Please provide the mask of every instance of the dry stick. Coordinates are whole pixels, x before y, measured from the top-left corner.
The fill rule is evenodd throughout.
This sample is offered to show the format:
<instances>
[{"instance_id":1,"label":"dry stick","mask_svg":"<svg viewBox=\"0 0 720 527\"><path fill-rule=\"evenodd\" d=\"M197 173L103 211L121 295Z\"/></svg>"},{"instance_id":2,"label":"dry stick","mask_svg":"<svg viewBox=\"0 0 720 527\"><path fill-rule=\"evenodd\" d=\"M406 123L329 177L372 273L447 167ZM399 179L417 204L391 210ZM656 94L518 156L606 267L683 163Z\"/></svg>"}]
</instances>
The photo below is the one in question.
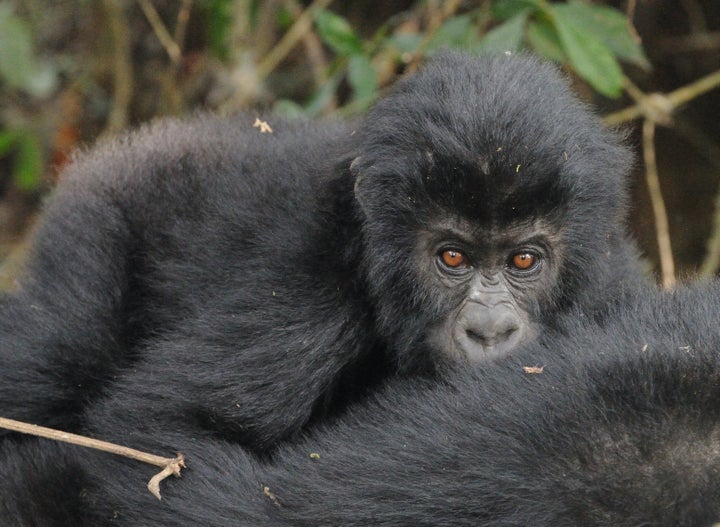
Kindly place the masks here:
<instances>
[{"instance_id":1,"label":"dry stick","mask_svg":"<svg viewBox=\"0 0 720 527\"><path fill-rule=\"evenodd\" d=\"M646 183L649 193L655 221L655 230L661 269L663 287L670 288L674 286L675 282L674 263L669 232L669 223L660 185L658 174L654 140L656 124L672 126L672 113L674 108L667 98L659 94L646 95L625 76L624 81L624 87L626 91L642 109L645 118L643 124L643 153L645 164Z\"/></svg>"},{"instance_id":2,"label":"dry stick","mask_svg":"<svg viewBox=\"0 0 720 527\"><path fill-rule=\"evenodd\" d=\"M133 88L133 75L131 55L130 33L123 8L114 0L105 0L103 4L107 17L113 44L113 94L112 108L109 114L105 132L111 134L123 129L127 125L128 117L128 109L131 101Z\"/></svg>"},{"instance_id":3,"label":"dry stick","mask_svg":"<svg viewBox=\"0 0 720 527\"><path fill-rule=\"evenodd\" d=\"M161 74L159 78L162 92L165 96L167 106L173 114L181 113L183 106L183 98L179 88L179 84L177 80L182 63L182 57L186 31L192 5L192 0L183 0L180 8L177 14L174 34L172 40L175 44L177 48L178 60L172 60L169 68Z\"/></svg>"},{"instance_id":4,"label":"dry stick","mask_svg":"<svg viewBox=\"0 0 720 527\"><path fill-rule=\"evenodd\" d=\"M312 31L313 17L316 11L320 9L324 9L334 0L314 0L312 4L305 9L296 19L294 23L275 46L274 48L270 50L255 68L253 81L256 85L260 85L267 77L305 36ZM246 94L241 91L237 91L222 107L234 109L245 105L248 98Z\"/></svg>"},{"instance_id":5,"label":"dry stick","mask_svg":"<svg viewBox=\"0 0 720 527\"><path fill-rule=\"evenodd\" d=\"M115 454L163 468L161 472L154 476L148 483L148 490L159 499L161 499L159 488L160 482L171 475L179 476L181 469L185 468L184 457L180 452L176 458L165 458L108 442L27 423L0 417L0 427L25 434L33 435Z\"/></svg>"},{"instance_id":6,"label":"dry stick","mask_svg":"<svg viewBox=\"0 0 720 527\"><path fill-rule=\"evenodd\" d=\"M720 70L672 92L667 95L653 94L646 96L627 79L625 85L627 92L637 100L635 105L605 117L604 122L609 125L616 125L644 115L646 117L643 127L644 156L646 167L646 180L655 217L656 230L664 287L670 287L675 283L674 270L666 211L661 192L657 172L654 137L656 123L670 124L670 116L681 105L699 96L720 86ZM720 208L716 207L715 228L708 246L708 255L702 265L701 274L706 276L715 271L720 264ZM715 200L720 204L720 193Z\"/></svg>"},{"instance_id":7,"label":"dry stick","mask_svg":"<svg viewBox=\"0 0 720 527\"><path fill-rule=\"evenodd\" d=\"M636 42L641 43L641 38L637 32L636 28L633 22L635 14L636 8L636 0L629 0L627 7L627 12L626 16L628 29L631 35Z\"/></svg>"},{"instance_id":8,"label":"dry stick","mask_svg":"<svg viewBox=\"0 0 720 527\"><path fill-rule=\"evenodd\" d=\"M154 7L148 0L137 0L153 30L162 45L165 49L171 60L175 64L179 63L181 56L181 52L179 46L173 39Z\"/></svg>"},{"instance_id":9,"label":"dry stick","mask_svg":"<svg viewBox=\"0 0 720 527\"><path fill-rule=\"evenodd\" d=\"M453 16L461 5L461 0L450 0L443 4L442 12L437 16L433 18L422 40L418 46L412 58L408 63L406 71L409 74L416 71L425 55L425 51L444 22Z\"/></svg>"},{"instance_id":10,"label":"dry stick","mask_svg":"<svg viewBox=\"0 0 720 527\"><path fill-rule=\"evenodd\" d=\"M183 0L182 4L177 16L177 21L175 30L173 40L178 46L181 53L184 42L186 31L189 20L190 12L192 5L192 0Z\"/></svg>"},{"instance_id":11,"label":"dry stick","mask_svg":"<svg viewBox=\"0 0 720 527\"><path fill-rule=\"evenodd\" d=\"M263 81L278 65L288 54L312 27L312 18L317 10L326 8L333 0L314 0L312 4L299 16L295 22L278 43L264 58L257 67L257 77L258 81Z\"/></svg>"},{"instance_id":12,"label":"dry stick","mask_svg":"<svg viewBox=\"0 0 720 527\"><path fill-rule=\"evenodd\" d=\"M704 278L708 278L715 275L720 268L720 191L716 194L715 201L715 211L713 221L713 228L711 236L707 243L707 253L701 265L699 272L700 277Z\"/></svg>"},{"instance_id":13,"label":"dry stick","mask_svg":"<svg viewBox=\"0 0 720 527\"><path fill-rule=\"evenodd\" d=\"M663 287L672 288L675 284L675 275L667 214L660 187L656 159L654 140L656 124L652 119L648 118L643 121L643 152L646 174L646 182L649 192L656 223L656 235L660 259Z\"/></svg>"},{"instance_id":14,"label":"dry stick","mask_svg":"<svg viewBox=\"0 0 720 527\"><path fill-rule=\"evenodd\" d=\"M316 87L321 87L327 79L327 71L328 67L323 50L322 43L316 34L312 31L307 31L302 38L310 64L312 69ZM283 7L288 11L296 21L303 13L302 7L297 0L283 0Z\"/></svg>"},{"instance_id":15,"label":"dry stick","mask_svg":"<svg viewBox=\"0 0 720 527\"><path fill-rule=\"evenodd\" d=\"M695 98L720 86L720 71L717 71L672 92L663 97L670 103L673 110L685 103ZM637 104L615 113L610 114L604 117L604 122L609 125L615 125L630 121L640 117L644 114L645 107L638 102Z\"/></svg>"}]
</instances>

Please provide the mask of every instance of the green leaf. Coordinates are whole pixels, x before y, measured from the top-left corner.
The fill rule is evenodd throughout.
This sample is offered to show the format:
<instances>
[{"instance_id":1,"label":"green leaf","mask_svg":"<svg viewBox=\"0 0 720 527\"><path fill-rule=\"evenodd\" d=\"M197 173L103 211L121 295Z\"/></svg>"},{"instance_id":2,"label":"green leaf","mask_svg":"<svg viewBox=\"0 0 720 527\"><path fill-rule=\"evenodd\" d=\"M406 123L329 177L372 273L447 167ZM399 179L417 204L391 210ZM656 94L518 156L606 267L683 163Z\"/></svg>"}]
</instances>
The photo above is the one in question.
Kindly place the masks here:
<instances>
[{"instance_id":1,"label":"green leaf","mask_svg":"<svg viewBox=\"0 0 720 527\"><path fill-rule=\"evenodd\" d=\"M443 47L470 47L478 42L478 37L475 24L470 15L461 15L449 19L441 25L428 45L427 51L431 52Z\"/></svg>"},{"instance_id":2,"label":"green leaf","mask_svg":"<svg viewBox=\"0 0 720 527\"><path fill-rule=\"evenodd\" d=\"M318 10L315 14L315 20L318 33L321 39L336 52L339 56L346 57L362 53L362 41L353 30L346 19L327 10Z\"/></svg>"},{"instance_id":3,"label":"green leaf","mask_svg":"<svg viewBox=\"0 0 720 527\"><path fill-rule=\"evenodd\" d=\"M306 116L307 113L303 107L292 100L286 99L281 99L276 101L273 107L273 113L286 118L300 118Z\"/></svg>"},{"instance_id":4,"label":"green leaf","mask_svg":"<svg viewBox=\"0 0 720 527\"><path fill-rule=\"evenodd\" d=\"M416 33L403 32L403 33L394 34L387 39L386 44L389 47L393 47L400 53L415 53L420 46L423 40L423 35Z\"/></svg>"},{"instance_id":5,"label":"green leaf","mask_svg":"<svg viewBox=\"0 0 720 527\"><path fill-rule=\"evenodd\" d=\"M13 168L13 178L16 185L20 190L33 190L39 185L43 164L41 147L37 137L29 134L20 134L18 137L18 149Z\"/></svg>"},{"instance_id":6,"label":"green leaf","mask_svg":"<svg viewBox=\"0 0 720 527\"><path fill-rule=\"evenodd\" d=\"M11 7L7 2L1 2L0 7L0 78L4 79L7 84L15 88L24 88L35 67L30 30L25 22L13 14Z\"/></svg>"},{"instance_id":7,"label":"green leaf","mask_svg":"<svg viewBox=\"0 0 720 527\"><path fill-rule=\"evenodd\" d=\"M543 17L537 17L536 19L529 22L526 38L531 48L540 55L546 58L562 63L567 62L567 56L563 50L562 45L556 30L550 21Z\"/></svg>"},{"instance_id":8,"label":"green leaf","mask_svg":"<svg viewBox=\"0 0 720 527\"><path fill-rule=\"evenodd\" d=\"M364 55L355 55L350 58L348 65L348 81L354 92L354 99L358 101L366 100L371 101L377 90L378 84L377 75L368 57Z\"/></svg>"},{"instance_id":9,"label":"green leaf","mask_svg":"<svg viewBox=\"0 0 720 527\"><path fill-rule=\"evenodd\" d=\"M478 49L483 52L490 53L501 53L507 51L515 51L520 48L528 15L528 11L526 10L517 15L489 31L481 41Z\"/></svg>"},{"instance_id":10,"label":"green leaf","mask_svg":"<svg viewBox=\"0 0 720 527\"><path fill-rule=\"evenodd\" d=\"M232 0L209 0L207 7L206 25L207 27L209 48L214 55L222 60L227 60L229 57L229 43L233 25Z\"/></svg>"},{"instance_id":11,"label":"green leaf","mask_svg":"<svg viewBox=\"0 0 720 527\"><path fill-rule=\"evenodd\" d=\"M562 46L572 65L579 75L586 80L599 92L609 97L618 97L622 92L622 85L623 75L620 66L610 48L592 34L582 28L578 27L572 12L567 9L569 5L557 4L549 6L548 12L551 16Z\"/></svg>"},{"instance_id":12,"label":"green leaf","mask_svg":"<svg viewBox=\"0 0 720 527\"><path fill-rule=\"evenodd\" d=\"M280 28L284 30L288 30L292 26L295 21L295 19L290 11L283 6L280 6L277 10L276 17L277 23Z\"/></svg>"},{"instance_id":13,"label":"green leaf","mask_svg":"<svg viewBox=\"0 0 720 527\"><path fill-rule=\"evenodd\" d=\"M7 130L0 133L0 157L8 154L15 145L17 141L18 133L12 130Z\"/></svg>"},{"instance_id":14,"label":"green leaf","mask_svg":"<svg viewBox=\"0 0 720 527\"><path fill-rule=\"evenodd\" d=\"M491 8L491 12L494 19L502 21L510 19L518 15L524 11L533 12L537 10L540 6L539 0L494 0Z\"/></svg>"},{"instance_id":15,"label":"green leaf","mask_svg":"<svg viewBox=\"0 0 720 527\"><path fill-rule=\"evenodd\" d=\"M575 20L579 29L589 32L611 49L617 56L626 61L644 68L649 68L650 64L640 44L630 31L628 20L624 14L616 9L600 5L590 5L576 2L572 2L562 8Z\"/></svg>"}]
</instances>

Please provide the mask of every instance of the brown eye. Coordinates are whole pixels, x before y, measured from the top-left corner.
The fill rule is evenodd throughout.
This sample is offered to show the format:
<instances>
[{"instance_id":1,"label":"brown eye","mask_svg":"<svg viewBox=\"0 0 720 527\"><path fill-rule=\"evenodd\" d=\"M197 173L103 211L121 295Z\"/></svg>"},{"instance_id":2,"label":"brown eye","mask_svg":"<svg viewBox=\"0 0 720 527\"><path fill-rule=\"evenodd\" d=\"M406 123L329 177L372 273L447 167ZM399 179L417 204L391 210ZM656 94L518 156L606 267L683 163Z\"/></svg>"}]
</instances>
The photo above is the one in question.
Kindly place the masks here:
<instances>
[{"instance_id":1,"label":"brown eye","mask_svg":"<svg viewBox=\"0 0 720 527\"><path fill-rule=\"evenodd\" d=\"M445 250L440 255L443 263L448 267L452 268L456 268L467 267L468 265L467 259L464 254L457 251L451 250Z\"/></svg>"},{"instance_id":2,"label":"brown eye","mask_svg":"<svg viewBox=\"0 0 720 527\"><path fill-rule=\"evenodd\" d=\"M536 264L538 259L536 255L528 252L522 252L516 254L512 256L511 260L511 264L513 268L524 271L532 268Z\"/></svg>"}]
</instances>

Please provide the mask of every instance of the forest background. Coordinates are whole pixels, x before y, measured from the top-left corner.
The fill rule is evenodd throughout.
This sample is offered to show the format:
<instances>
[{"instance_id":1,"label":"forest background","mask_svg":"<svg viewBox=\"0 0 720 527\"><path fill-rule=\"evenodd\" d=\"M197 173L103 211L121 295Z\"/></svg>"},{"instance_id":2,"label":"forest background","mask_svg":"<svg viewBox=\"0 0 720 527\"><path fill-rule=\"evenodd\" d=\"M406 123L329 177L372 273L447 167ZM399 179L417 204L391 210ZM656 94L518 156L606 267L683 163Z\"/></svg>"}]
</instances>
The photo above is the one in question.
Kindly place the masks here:
<instances>
[{"instance_id":1,"label":"forest background","mask_svg":"<svg viewBox=\"0 0 720 527\"><path fill-rule=\"evenodd\" d=\"M642 246L648 267L667 286L686 276L714 276L720 269L720 4L717 0L482 0L350 1L314 0L0 0L0 288L11 286L27 252L27 242L45 201L75 150L159 117L185 115L199 109L224 114L245 110L251 115L286 115L307 118L359 115L397 79L410 74L427 58L447 47L479 53L533 52L562 65L580 96L594 105L609 125L625 127L638 156L632 176L632 212L628 224Z\"/></svg>"}]
</instances>

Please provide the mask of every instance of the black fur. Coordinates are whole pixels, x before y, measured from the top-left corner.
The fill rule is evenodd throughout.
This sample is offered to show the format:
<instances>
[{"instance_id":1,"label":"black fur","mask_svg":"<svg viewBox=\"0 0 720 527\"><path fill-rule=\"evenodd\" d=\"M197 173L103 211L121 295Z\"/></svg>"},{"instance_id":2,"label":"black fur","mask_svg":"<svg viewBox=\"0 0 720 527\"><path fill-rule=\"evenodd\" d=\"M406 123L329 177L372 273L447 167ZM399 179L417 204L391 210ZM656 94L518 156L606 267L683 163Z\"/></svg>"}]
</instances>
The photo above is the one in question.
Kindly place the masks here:
<instances>
[{"instance_id":1,"label":"black fur","mask_svg":"<svg viewBox=\"0 0 720 527\"><path fill-rule=\"evenodd\" d=\"M187 455L188 467L181 478L164 482L162 503L145 491L144 483L156 470L136 462L48 442L28 443L0 460L0 512L8 525L281 526L508 526L707 527L720 520L720 284L667 294L648 293L613 311L602 325L573 316L564 320L563 335L545 335L542 342L496 364L457 372L444 383L398 380L362 407L347 413L339 423L324 427L302 442L279 449L271 463L258 462L236 445L195 435L189 436L118 414L99 417L96 424L105 430L123 430L128 441L171 454L178 448ZM525 366L542 367L542 373L526 373Z\"/></svg>"},{"instance_id":2,"label":"black fur","mask_svg":"<svg viewBox=\"0 0 720 527\"><path fill-rule=\"evenodd\" d=\"M199 436L217 436L263 452L395 373L430 372L447 357L430 342L430 333L459 301L443 292L414 257L424 232L446 222L464 222L481 241L524 225L544 225L553 232L553 272L538 291L520 288L530 325L549 327L557 314L579 303L589 311L598 310L640 279L636 252L624 234L626 149L573 97L555 69L526 57L472 58L451 53L400 85L358 124L309 124L271 120L273 134L261 134L247 117L225 120L209 117L164 122L95 148L72 164L52 198L37 236L29 267L17 290L0 301L0 415L69 430L83 430L83 411L106 394L130 419L149 420Z\"/></svg>"}]
</instances>

